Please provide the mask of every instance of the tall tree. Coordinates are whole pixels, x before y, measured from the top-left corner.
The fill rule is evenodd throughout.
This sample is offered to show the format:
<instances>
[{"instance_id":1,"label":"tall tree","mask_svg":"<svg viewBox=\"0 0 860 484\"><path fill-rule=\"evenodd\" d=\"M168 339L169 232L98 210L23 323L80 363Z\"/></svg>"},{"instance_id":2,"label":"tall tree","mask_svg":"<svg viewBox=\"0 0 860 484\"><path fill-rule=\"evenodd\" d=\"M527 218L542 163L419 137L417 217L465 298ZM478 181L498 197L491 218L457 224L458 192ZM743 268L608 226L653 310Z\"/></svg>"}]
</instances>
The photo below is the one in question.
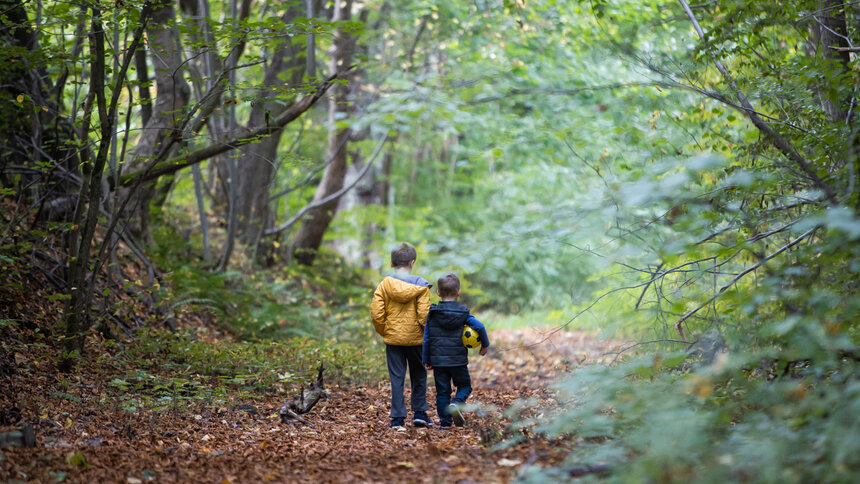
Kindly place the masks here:
<instances>
[{"instance_id":1,"label":"tall tree","mask_svg":"<svg viewBox=\"0 0 860 484\"><path fill-rule=\"evenodd\" d=\"M105 181L104 175L110 149L115 133L115 124L120 96L124 89L128 69L134 54L143 38L143 31L151 12L151 6L147 1L142 7L131 41L122 55L123 62L113 77L113 83L110 87L111 97L107 98L105 35L102 9L97 4L91 7L89 39L90 81L85 111L82 119L84 132L88 136L93 111L97 115L98 141L94 159L89 159L87 146L82 150L83 178L68 241L68 254L67 289L69 296L63 315L63 324L65 332L63 357L61 368L65 370L71 369L79 353L83 352L87 334L91 324L90 312L93 290L98 271L91 268L90 260L103 201Z\"/></svg>"},{"instance_id":2,"label":"tall tree","mask_svg":"<svg viewBox=\"0 0 860 484\"><path fill-rule=\"evenodd\" d=\"M339 126L338 121L345 118L350 109L349 102L350 86L344 82L334 87L329 97L328 120L328 129L329 133L325 159L330 160L315 193L314 201L323 200L343 188L347 167L347 144L350 134L350 128ZM293 248L294 257L301 265L312 265L325 234L336 212L338 201L333 200L308 212L307 218L303 222L295 237ZM333 73L346 69L351 63L356 40L353 35L341 28L335 32L329 63L329 70ZM352 16L352 0L335 0L332 21L349 21Z\"/></svg>"},{"instance_id":3,"label":"tall tree","mask_svg":"<svg viewBox=\"0 0 860 484\"><path fill-rule=\"evenodd\" d=\"M237 231L245 245L254 252L264 230L271 222L269 211L269 191L278 162L278 151L283 129L277 129L270 135L253 144L243 147L240 153L242 168L237 174L237 196L236 205ZM263 82L258 91L257 99L252 102L248 124L252 126L263 125L284 112L294 101L295 89L299 87L306 70L306 52L304 39L300 36L280 35L265 70ZM305 7L297 2L287 4L286 11L281 17L285 30L305 14Z\"/></svg>"},{"instance_id":4,"label":"tall tree","mask_svg":"<svg viewBox=\"0 0 860 484\"><path fill-rule=\"evenodd\" d=\"M165 157L175 145L167 142L171 137L174 142L179 136L178 131L181 127L191 95L191 90L185 78L184 60L180 35L176 23L175 0L158 0L153 6L152 18L147 29L147 40L155 77L156 96L149 122L144 125L127 168L132 171L141 169L147 166L157 157ZM124 217L128 227L137 236L149 237L150 207L156 187L156 181L145 183L125 195L130 198Z\"/></svg>"}]
</instances>

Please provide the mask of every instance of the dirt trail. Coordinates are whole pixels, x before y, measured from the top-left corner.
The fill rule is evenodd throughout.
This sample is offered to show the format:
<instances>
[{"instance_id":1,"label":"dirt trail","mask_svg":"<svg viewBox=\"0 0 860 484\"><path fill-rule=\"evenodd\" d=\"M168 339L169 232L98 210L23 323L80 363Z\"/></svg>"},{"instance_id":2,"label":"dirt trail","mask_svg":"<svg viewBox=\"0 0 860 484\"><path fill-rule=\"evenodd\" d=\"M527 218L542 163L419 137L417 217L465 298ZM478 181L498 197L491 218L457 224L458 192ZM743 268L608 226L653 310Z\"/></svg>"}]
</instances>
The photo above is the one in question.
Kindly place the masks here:
<instances>
[{"instance_id":1,"label":"dirt trail","mask_svg":"<svg viewBox=\"0 0 860 484\"><path fill-rule=\"evenodd\" d=\"M95 413L69 401L69 412L76 415L75 423L69 420L63 428L38 428L39 442L35 449L1 449L0 454L0 481L87 482L315 482L508 482L517 476L524 464L545 465L563 457L558 445L538 438L507 449L491 452L491 445L482 444L481 439L494 439L505 422L496 415L485 417L469 416L466 427L446 431L412 428L399 432L388 429L388 389L385 381L374 387L329 387L330 398L306 416L315 427L283 425L273 414L283 401L275 396L257 404L261 414L230 411L173 417L162 414ZM529 347L544 336L537 330L501 330L490 333L493 346L487 357L471 356L471 368L474 391L470 400L505 408L519 398L535 398L550 404L547 386L559 373L599 360L608 347L587 333L559 332L548 341ZM435 396L431 380L428 393L431 417L439 425L433 404ZM89 468L68 457L80 451Z\"/></svg>"}]
</instances>

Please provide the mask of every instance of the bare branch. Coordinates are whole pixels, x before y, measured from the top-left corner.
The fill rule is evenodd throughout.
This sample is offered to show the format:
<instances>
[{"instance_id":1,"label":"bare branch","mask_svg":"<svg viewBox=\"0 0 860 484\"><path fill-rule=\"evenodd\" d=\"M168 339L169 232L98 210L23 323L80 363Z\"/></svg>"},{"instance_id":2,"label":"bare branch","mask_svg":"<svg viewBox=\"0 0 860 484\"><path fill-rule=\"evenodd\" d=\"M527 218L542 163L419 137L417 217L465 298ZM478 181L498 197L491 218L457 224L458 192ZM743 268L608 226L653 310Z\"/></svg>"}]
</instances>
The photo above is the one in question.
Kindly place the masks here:
<instances>
[{"instance_id":1,"label":"bare branch","mask_svg":"<svg viewBox=\"0 0 860 484\"><path fill-rule=\"evenodd\" d=\"M324 164L311 171L302 181L292 186L287 188L276 194L269 197L268 203L286 195L307 184L321 171L333 162L337 156L345 146L350 137L346 135L338 146L336 151L329 158ZM293 151L291 149L287 151Z\"/></svg>"},{"instance_id":2,"label":"bare branch","mask_svg":"<svg viewBox=\"0 0 860 484\"><path fill-rule=\"evenodd\" d=\"M315 92L304 97L279 116L266 125L250 128L244 133L227 140L221 141L179 157L174 158L134 172L125 174L121 177L120 185L125 187L159 178L161 176L173 173L179 170L244 145L257 141L260 137L269 136L296 119L309 109L320 99L339 77L343 76L346 72L339 72L330 76L318 86Z\"/></svg>"},{"instance_id":3,"label":"bare branch","mask_svg":"<svg viewBox=\"0 0 860 484\"><path fill-rule=\"evenodd\" d=\"M601 355L601 356L614 355L613 363L625 352L636 347L647 344L661 343L662 342L684 344L688 346L692 346L696 342L690 342L685 340L665 339L656 339L654 340L644 341L635 343L625 347L621 349L616 352L608 352Z\"/></svg>"},{"instance_id":4,"label":"bare branch","mask_svg":"<svg viewBox=\"0 0 860 484\"><path fill-rule=\"evenodd\" d=\"M365 166L355 179L350 184L345 186L336 192L326 197L311 203L302 208L292 217L281 225L266 230L263 235L273 235L288 229L310 210L317 208L341 197L357 184L369 170L388 139L387 133L379 143Z\"/></svg>"},{"instance_id":5,"label":"bare branch","mask_svg":"<svg viewBox=\"0 0 860 484\"><path fill-rule=\"evenodd\" d=\"M814 227L758 262L736 275L730 282L723 286L706 301L695 308L689 311L675 323L676 330L679 332L681 339L685 339L682 327L682 323L715 300L727 290L745 276L759 268L775 257L796 245L804 239L813 234L819 227Z\"/></svg>"},{"instance_id":6,"label":"bare branch","mask_svg":"<svg viewBox=\"0 0 860 484\"><path fill-rule=\"evenodd\" d=\"M487 103L509 98L513 96L519 96L533 94L564 95L567 96L579 94L585 92L605 90L612 90L636 87L660 87L669 89L672 88L686 88L688 87L676 82L655 81L650 82L615 83L602 85L586 86L575 88L514 88L496 96L491 96L466 102L467 105L475 105Z\"/></svg>"}]
</instances>

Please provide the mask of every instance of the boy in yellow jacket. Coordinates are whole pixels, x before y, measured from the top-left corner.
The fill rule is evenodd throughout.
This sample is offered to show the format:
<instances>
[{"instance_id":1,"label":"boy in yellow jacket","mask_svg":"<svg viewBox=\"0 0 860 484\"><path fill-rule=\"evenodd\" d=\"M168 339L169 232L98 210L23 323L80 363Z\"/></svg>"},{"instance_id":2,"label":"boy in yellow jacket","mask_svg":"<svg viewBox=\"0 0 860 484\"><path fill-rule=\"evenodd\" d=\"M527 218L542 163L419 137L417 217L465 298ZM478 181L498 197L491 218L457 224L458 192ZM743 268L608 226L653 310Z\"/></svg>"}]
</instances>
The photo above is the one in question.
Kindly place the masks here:
<instances>
[{"instance_id":1,"label":"boy in yellow jacket","mask_svg":"<svg viewBox=\"0 0 860 484\"><path fill-rule=\"evenodd\" d=\"M421 277L410 274L418 254L412 244L402 243L391 254L391 264L394 272L382 280L374 291L371 306L371 316L375 330L382 336L386 346L386 357L391 385L391 394L390 428L402 430L407 414L404 395L405 374L408 366L412 392L411 405L414 427L432 427L432 421L427 415L426 386L427 372L422 363L422 347L425 321L430 307L430 283Z\"/></svg>"}]
</instances>

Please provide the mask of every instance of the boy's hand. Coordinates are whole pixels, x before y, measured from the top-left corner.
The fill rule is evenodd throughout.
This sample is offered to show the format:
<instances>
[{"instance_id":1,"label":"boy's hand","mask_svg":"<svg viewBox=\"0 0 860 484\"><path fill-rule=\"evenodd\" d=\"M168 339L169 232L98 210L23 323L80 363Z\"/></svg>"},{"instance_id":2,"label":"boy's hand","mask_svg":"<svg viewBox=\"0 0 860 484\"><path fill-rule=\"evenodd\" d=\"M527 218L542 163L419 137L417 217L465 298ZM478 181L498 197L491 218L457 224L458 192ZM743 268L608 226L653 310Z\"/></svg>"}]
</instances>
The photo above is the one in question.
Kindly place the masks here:
<instances>
[{"instance_id":1,"label":"boy's hand","mask_svg":"<svg viewBox=\"0 0 860 484\"><path fill-rule=\"evenodd\" d=\"M482 356L486 355L488 350L487 347L482 347L479 352L480 355Z\"/></svg>"},{"instance_id":2,"label":"boy's hand","mask_svg":"<svg viewBox=\"0 0 860 484\"><path fill-rule=\"evenodd\" d=\"M430 370L432 370L432 366L428 363L425 363L424 365L425 369L429 371Z\"/></svg>"}]
</instances>

